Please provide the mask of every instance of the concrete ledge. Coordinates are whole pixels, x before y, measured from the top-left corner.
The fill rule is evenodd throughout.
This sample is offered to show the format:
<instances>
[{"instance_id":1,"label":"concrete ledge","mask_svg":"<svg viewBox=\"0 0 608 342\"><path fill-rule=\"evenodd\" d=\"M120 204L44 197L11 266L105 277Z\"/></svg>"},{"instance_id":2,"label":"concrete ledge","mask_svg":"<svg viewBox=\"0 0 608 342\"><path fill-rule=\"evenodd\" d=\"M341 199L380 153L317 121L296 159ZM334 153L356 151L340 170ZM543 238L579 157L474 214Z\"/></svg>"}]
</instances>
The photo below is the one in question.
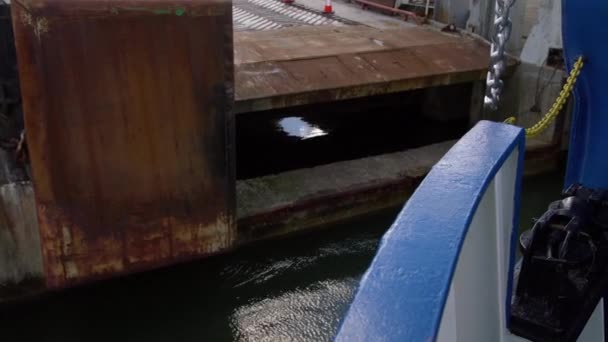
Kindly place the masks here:
<instances>
[{"instance_id":1,"label":"concrete ledge","mask_svg":"<svg viewBox=\"0 0 608 342\"><path fill-rule=\"evenodd\" d=\"M275 236L283 235L314 227L333 223L403 203L430 169L449 149L456 141L449 141L406 151L319 166L313 168L296 170L280 174L245 180L237 182L238 243L242 244Z\"/></svg>"},{"instance_id":2,"label":"concrete ledge","mask_svg":"<svg viewBox=\"0 0 608 342\"><path fill-rule=\"evenodd\" d=\"M245 180L237 181L237 201L238 233L237 244L241 245L259 240L286 235L332 224L388 208L402 205L413 192L432 167L451 147L457 141L454 140L400 152L354 160L329 164L307 169L300 169L279 174ZM525 176L529 176L553 171L558 168L561 154L558 146L535 146L526 149Z\"/></svg>"}]
</instances>

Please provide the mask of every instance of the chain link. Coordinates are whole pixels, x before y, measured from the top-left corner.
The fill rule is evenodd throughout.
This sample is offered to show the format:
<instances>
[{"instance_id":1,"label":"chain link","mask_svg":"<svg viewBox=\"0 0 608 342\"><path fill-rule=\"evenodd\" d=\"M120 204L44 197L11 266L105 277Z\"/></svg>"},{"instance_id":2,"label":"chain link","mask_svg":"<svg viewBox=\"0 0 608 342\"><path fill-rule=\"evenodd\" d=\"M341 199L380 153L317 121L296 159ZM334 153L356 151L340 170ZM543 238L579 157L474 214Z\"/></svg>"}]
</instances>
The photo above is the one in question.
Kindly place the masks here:
<instances>
[{"instance_id":1,"label":"chain link","mask_svg":"<svg viewBox=\"0 0 608 342\"><path fill-rule=\"evenodd\" d=\"M572 69L559 95L547 113L535 124L531 127L525 129L526 135L528 138L536 136L543 132L555 119L561 112L572 92L584 65L584 60L582 56L579 56L574 64ZM504 121L509 124L515 124L517 118L511 117Z\"/></svg>"},{"instance_id":2,"label":"chain link","mask_svg":"<svg viewBox=\"0 0 608 342\"><path fill-rule=\"evenodd\" d=\"M484 99L484 106L489 109L496 110L498 106L504 85L501 77L504 72L506 66L505 55L506 44L509 39L511 34L512 24L510 17L510 11L516 0L496 0L495 8L494 27L495 28L491 46L490 57L490 64L486 81L486 93Z\"/></svg>"}]
</instances>

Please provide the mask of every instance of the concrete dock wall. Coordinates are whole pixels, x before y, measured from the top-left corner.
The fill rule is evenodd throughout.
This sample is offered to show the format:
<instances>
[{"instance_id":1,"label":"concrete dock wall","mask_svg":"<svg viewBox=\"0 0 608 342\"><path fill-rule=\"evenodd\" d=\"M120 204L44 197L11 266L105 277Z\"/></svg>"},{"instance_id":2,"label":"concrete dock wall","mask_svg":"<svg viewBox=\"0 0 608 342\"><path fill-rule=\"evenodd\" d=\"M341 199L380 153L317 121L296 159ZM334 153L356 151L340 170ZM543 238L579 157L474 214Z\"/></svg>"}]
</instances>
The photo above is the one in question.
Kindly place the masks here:
<instances>
[{"instance_id":1,"label":"concrete dock wall","mask_svg":"<svg viewBox=\"0 0 608 342\"><path fill-rule=\"evenodd\" d=\"M0 285L14 285L29 279L43 279L43 267L33 189L30 182L9 183L0 186Z\"/></svg>"}]
</instances>

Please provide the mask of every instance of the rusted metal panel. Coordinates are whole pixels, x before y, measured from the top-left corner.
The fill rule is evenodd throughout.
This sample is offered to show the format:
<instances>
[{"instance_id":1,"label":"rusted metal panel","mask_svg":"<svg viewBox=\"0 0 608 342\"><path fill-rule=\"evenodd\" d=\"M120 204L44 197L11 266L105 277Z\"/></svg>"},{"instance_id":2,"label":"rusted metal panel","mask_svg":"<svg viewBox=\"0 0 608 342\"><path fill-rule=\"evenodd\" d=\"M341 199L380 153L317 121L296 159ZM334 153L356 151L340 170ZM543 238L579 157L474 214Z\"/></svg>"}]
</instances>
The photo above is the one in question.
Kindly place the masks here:
<instances>
[{"instance_id":1,"label":"rusted metal panel","mask_svg":"<svg viewBox=\"0 0 608 342\"><path fill-rule=\"evenodd\" d=\"M361 26L350 26L333 29L328 27L300 27L297 32L285 29L274 32L238 32L235 37L236 113L242 113L307 104L317 103L466 82L471 82L485 79L489 62L489 45L464 36L448 34L419 27L384 30ZM516 64L516 60L508 59L509 68Z\"/></svg>"},{"instance_id":2,"label":"rusted metal panel","mask_svg":"<svg viewBox=\"0 0 608 342\"><path fill-rule=\"evenodd\" d=\"M156 267L217 252L232 246L235 236L235 189L233 153L233 56L231 3L225 0L24 0L12 4L27 133L31 160L47 286L56 287Z\"/></svg>"}]
</instances>

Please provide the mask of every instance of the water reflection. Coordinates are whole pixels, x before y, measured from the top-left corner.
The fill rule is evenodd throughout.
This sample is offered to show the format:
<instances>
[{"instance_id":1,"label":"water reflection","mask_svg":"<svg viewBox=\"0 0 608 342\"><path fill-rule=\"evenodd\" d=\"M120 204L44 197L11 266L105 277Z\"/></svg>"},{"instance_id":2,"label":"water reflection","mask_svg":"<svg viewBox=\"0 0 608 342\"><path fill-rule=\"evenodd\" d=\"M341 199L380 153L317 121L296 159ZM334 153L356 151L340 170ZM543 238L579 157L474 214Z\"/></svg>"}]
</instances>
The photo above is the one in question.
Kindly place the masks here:
<instances>
[{"instance_id":1,"label":"water reflection","mask_svg":"<svg viewBox=\"0 0 608 342\"><path fill-rule=\"evenodd\" d=\"M266 298L240 307L235 311L231 318L235 340L242 341L330 341L341 319L348 304L352 300L358 281L358 277L349 277L340 279L330 279L317 282L301 288L293 289L275 297Z\"/></svg>"},{"instance_id":2,"label":"water reflection","mask_svg":"<svg viewBox=\"0 0 608 342\"><path fill-rule=\"evenodd\" d=\"M324 136L329 133L319 127L310 123L306 121L301 117L288 117L280 119L277 123L281 130L289 136L298 137L304 140L316 137Z\"/></svg>"},{"instance_id":3,"label":"water reflection","mask_svg":"<svg viewBox=\"0 0 608 342\"><path fill-rule=\"evenodd\" d=\"M360 277L367 267L376 250L380 238L393 220L397 212L392 210L380 214L343 224L321 232L246 247L232 254L157 271L73 289L20 305L0 308L1 341L37 341L88 342L127 341L131 342L202 341L224 342L235 341L330 341L353 296Z\"/></svg>"}]
</instances>

